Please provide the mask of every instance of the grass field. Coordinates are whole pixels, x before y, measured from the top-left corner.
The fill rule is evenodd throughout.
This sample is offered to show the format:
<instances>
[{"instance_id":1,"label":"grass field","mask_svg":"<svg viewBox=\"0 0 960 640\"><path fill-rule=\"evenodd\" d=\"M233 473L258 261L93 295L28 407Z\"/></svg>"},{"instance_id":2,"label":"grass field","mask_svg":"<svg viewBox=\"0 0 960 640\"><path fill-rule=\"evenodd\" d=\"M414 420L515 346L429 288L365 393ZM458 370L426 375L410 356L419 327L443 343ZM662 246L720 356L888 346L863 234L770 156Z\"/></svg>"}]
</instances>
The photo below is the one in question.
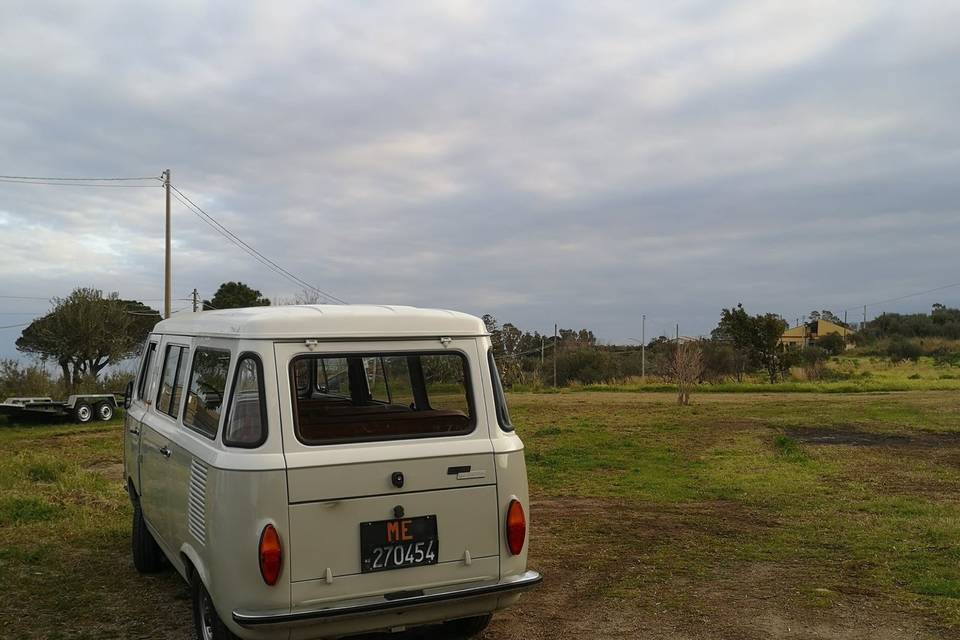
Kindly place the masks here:
<instances>
[{"instance_id":1,"label":"grass field","mask_svg":"<svg viewBox=\"0 0 960 640\"><path fill-rule=\"evenodd\" d=\"M543 587L525 597L518 608L497 617L484 638L960 638L960 396L952 391L915 391L907 393L700 394L690 407L676 407L672 394L603 393L511 394L511 410L525 443L533 498L531 564L547 575ZM0 427L0 593L0 636L14 638L188 638L189 604L179 578L171 573L146 578L135 575L129 559L129 507L121 482L121 430L119 425Z\"/></svg>"},{"instance_id":2,"label":"grass field","mask_svg":"<svg viewBox=\"0 0 960 640\"><path fill-rule=\"evenodd\" d=\"M696 386L695 393L864 393L914 391L960 391L960 368L946 364L938 364L930 357L920 357L917 362L903 361L894 363L883 356L838 356L829 360L823 380L806 380L802 369L794 368L787 380L771 384L763 374L748 374L743 381L729 381L705 383ZM651 376L644 381L638 377L616 383L582 385L574 384L558 389L547 386L518 385L514 390L534 393L593 392L663 393L675 390L675 383Z\"/></svg>"}]
</instances>

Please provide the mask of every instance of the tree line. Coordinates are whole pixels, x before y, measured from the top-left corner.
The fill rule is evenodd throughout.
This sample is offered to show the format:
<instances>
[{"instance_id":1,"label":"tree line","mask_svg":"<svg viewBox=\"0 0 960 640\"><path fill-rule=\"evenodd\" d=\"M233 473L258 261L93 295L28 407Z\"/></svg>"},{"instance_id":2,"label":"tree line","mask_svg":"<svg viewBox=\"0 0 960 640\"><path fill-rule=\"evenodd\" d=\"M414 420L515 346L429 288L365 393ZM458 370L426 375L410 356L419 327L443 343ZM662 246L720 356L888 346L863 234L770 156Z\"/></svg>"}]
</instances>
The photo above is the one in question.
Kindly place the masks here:
<instances>
[{"instance_id":1,"label":"tree line","mask_svg":"<svg viewBox=\"0 0 960 640\"><path fill-rule=\"evenodd\" d=\"M602 345L590 328L560 328L556 335L527 331L509 322L500 324L493 315L483 315L504 384L563 385L575 382L586 384L616 381L646 375L674 379L680 370L690 383L717 382L762 373L772 384L785 379L793 367L802 366L811 380L823 374L826 360L847 348L844 338L836 334L820 337L814 345L801 348L780 342L788 323L775 313L749 314L741 303L721 310L719 320L709 338L697 339L678 356L680 341L661 336L647 342L645 352L640 345ZM147 334L160 318L160 313L141 302L91 288L78 288L65 298L53 298L51 311L26 326L16 344L17 350L36 357L42 370L51 363L60 370L62 384L70 391L96 383L103 369L138 354ZM921 350L910 338L936 337L960 340L960 310L935 303L930 314L884 314L866 324L854 337L859 346L885 340L885 354L894 359L917 359ZM271 301L243 282L223 282L211 299L202 301L206 310L271 305ZM8 362L3 364L18 388L39 373ZM812 311L807 319L845 324L829 310ZM286 302L294 304L318 302L309 291ZM937 352L930 355L952 364L956 354Z\"/></svg>"}]
</instances>

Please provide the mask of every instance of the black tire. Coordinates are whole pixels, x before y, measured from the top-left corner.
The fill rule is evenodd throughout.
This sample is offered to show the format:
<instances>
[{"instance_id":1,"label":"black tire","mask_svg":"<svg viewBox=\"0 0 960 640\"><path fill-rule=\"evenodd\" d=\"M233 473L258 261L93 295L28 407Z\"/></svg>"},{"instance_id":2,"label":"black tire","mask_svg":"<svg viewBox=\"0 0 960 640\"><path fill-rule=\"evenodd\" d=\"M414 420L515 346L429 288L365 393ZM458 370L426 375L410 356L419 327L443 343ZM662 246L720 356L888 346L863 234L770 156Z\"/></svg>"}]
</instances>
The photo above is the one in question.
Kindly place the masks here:
<instances>
[{"instance_id":1,"label":"black tire","mask_svg":"<svg viewBox=\"0 0 960 640\"><path fill-rule=\"evenodd\" d=\"M156 573L164 569L164 557L161 549L146 526L138 500L134 499L133 506L132 535L132 553L134 566L140 574Z\"/></svg>"},{"instance_id":2,"label":"black tire","mask_svg":"<svg viewBox=\"0 0 960 640\"><path fill-rule=\"evenodd\" d=\"M76 422L80 424L86 424L92 421L95 415L91 406L88 402L80 401L75 404L73 411L73 415Z\"/></svg>"},{"instance_id":3,"label":"black tire","mask_svg":"<svg viewBox=\"0 0 960 640\"><path fill-rule=\"evenodd\" d=\"M98 419L105 422L110 421L114 416L114 410L113 405L109 402L100 402L94 408L95 415Z\"/></svg>"},{"instance_id":4,"label":"black tire","mask_svg":"<svg viewBox=\"0 0 960 640\"><path fill-rule=\"evenodd\" d=\"M450 640L466 640L480 634L489 624L492 618L492 614L485 615L444 622L443 626L445 633Z\"/></svg>"},{"instance_id":5,"label":"black tire","mask_svg":"<svg viewBox=\"0 0 960 640\"><path fill-rule=\"evenodd\" d=\"M191 585L192 607L194 626L194 632L196 640L238 640L237 636L232 633L223 623L216 611L208 592L198 575L194 572L191 577Z\"/></svg>"}]
</instances>

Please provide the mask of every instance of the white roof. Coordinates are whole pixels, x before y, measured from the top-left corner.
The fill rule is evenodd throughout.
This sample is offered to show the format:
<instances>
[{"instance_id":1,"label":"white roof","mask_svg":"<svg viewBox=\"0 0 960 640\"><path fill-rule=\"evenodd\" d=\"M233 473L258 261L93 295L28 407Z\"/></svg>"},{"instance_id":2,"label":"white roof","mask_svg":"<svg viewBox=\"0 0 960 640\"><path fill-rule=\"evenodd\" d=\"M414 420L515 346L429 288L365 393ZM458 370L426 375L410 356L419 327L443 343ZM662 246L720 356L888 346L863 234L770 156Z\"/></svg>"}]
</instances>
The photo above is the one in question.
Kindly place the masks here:
<instances>
[{"instance_id":1,"label":"white roof","mask_svg":"<svg viewBox=\"0 0 960 640\"><path fill-rule=\"evenodd\" d=\"M475 336L488 334L486 328L480 318L455 311L384 305L298 305L257 307L210 311L195 313L182 312L158 323L153 333L181 335L222 336L255 339L409 337Z\"/></svg>"}]
</instances>

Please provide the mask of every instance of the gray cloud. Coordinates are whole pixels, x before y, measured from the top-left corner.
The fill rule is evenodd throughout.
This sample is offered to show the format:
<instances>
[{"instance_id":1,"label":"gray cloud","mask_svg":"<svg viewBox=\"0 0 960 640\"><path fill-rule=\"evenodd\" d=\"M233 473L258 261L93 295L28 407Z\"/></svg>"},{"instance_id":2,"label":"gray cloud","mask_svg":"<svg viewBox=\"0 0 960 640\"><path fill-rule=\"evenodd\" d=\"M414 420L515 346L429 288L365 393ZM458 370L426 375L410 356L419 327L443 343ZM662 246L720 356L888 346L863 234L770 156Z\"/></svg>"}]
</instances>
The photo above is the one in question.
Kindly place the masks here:
<instances>
[{"instance_id":1,"label":"gray cloud","mask_svg":"<svg viewBox=\"0 0 960 640\"><path fill-rule=\"evenodd\" d=\"M950 270L960 225L957 209L960 134L952 124L960 81L953 69L960 45L953 32L960 10L938 3L591 3L333 3L133 5L107 2L86 5L29 2L4 6L1 22L0 173L38 175L155 175L170 166L176 184L238 235L310 282L348 300L454 307L545 330L556 320L565 326L590 326L608 341L636 335L641 312L648 315L648 331L709 332L721 308L742 301L753 311L777 311L791 319L816 307L846 308L957 280ZM0 294L63 295L76 285L92 285L142 299L162 295L162 202L160 190L80 189L0 184ZM208 297L224 279L243 279L276 298L298 290L222 240L188 211L175 204L175 294L181 298L195 286ZM956 304L955 290L903 302L886 310L924 308L935 300ZM5 313L42 310L43 301L5 301ZM0 355L10 354L16 330L0 332Z\"/></svg>"}]
</instances>

